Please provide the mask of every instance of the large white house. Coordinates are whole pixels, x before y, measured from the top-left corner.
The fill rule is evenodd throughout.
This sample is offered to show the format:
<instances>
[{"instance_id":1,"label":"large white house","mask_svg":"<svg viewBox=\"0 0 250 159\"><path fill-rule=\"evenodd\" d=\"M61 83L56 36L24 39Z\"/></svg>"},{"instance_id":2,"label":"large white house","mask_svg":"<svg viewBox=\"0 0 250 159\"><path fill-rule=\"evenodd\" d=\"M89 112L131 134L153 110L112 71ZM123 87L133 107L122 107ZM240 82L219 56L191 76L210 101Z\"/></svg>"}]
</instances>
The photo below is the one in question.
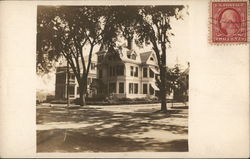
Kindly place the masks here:
<instances>
[{"instance_id":1,"label":"large white house","mask_svg":"<svg viewBox=\"0 0 250 159\"><path fill-rule=\"evenodd\" d=\"M159 89L156 84L156 78L159 73L158 70L158 66L156 57L153 51L139 53L130 48L130 50L125 47L121 47L113 52L108 52L105 50L100 51L96 53L98 58L97 63L97 79L101 81L106 87L106 89L99 89L97 94L102 94L111 95L120 98L135 98L150 97L154 97Z\"/></svg>"},{"instance_id":2,"label":"large white house","mask_svg":"<svg viewBox=\"0 0 250 159\"><path fill-rule=\"evenodd\" d=\"M118 98L132 98L155 97L159 90L156 83L156 79L159 73L157 59L155 54L153 51L143 52L139 53L132 49L129 49L125 47L121 47L113 52L109 52L104 49L99 51L94 54L91 65L90 72L88 76L88 97L99 96L114 96ZM56 90L55 94L57 99L66 99L67 95L67 67L63 65L57 68L56 77ZM70 74L69 87L69 92L70 98L74 99L79 97L79 88L76 80L74 76L72 70ZM92 89L94 85L95 89Z\"/></svg>"}]
</instances>

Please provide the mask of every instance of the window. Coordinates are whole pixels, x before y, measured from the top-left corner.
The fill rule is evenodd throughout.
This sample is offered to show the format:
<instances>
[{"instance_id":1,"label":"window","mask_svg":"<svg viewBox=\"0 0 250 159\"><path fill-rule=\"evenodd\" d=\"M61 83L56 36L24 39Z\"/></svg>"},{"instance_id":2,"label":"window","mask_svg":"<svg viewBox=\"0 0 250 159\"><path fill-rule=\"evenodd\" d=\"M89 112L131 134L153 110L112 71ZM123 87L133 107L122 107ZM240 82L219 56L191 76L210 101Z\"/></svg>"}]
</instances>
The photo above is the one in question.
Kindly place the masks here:
<instances>
[{"instance_id":1,"label":"window","mask_svg":"<svg viewBox=\"0 0 250 159\"><path fill-rule=\"evenodd\" d=\"M134 74L134 67L132 66L130 66L130 75L133 76Z\"/></svg>"},{"instance_id":2,"label":"window","mask_svg":"<svg viewBox=\"0 0 250 159\"><path fill-rule=\"evenodd\" d=\"M95 63L91 63L91 70L95 70Z\"/></svg>"},{"instance_id":3,"label":"window","mask_svg":"<svg viewBox=\"0 0 250 159\"><path fill-rule=\"evenodd\" d=\"M119 84L119 93L124 93L124 84L125 83L121 82Z\"/></svg>"},{"instance_id":4,"label":"window","mask_svg":"<svg viewBox=\"0 0 250 159\"><path fill-rule=\"evenodd\" d=\"M99 78L103 78L101 77L103 76L102 69L99 69Z\"/></svg>"},{"instance_id":5,"label":"window","mask_svg":"<svg viewBox=\"0 0 250 159\"><path fill-rule=\"evenodd\" d=\"M133 83L129 83L129 93L132 94L133 94Z\"/></svg>"},{"instance_id":6,"label":"window","mask_svg":"<svg viewBox=\"0 0 250 159\"><path fill-rule=\"evenodd\" d=\"M127 55L128 58L134 60L136 60L136 54L132 52L128 52Z\"/></svg>"},{"instance_id":7,"label":"window","mask_svg":"<svg viewBox=\"0 0 250 159\"><path fill-rule=\"evenodd\" d=\"M118 76L121 75L119 76L124 75L124 66L122 65L118 65L117 68L117 74Z\"/></svg>"},{"instance_id":8,"label":"window","mask_svg":"<svg viewBox=\"0 0 250 159\"><path fill-rule=\"evenodd\" d=\"M116 93L116 83L109 83L109 93Z\"/></svg>"},{"instance_id":9,"label":"window","mask_svg":"<svg viewBox=\"0 0 250 159\"><path fill-rule=\"evenodd\" d=\"M131 59L136 60L136 56L137 55L133 54L131 55Z\"/></svg>"},{"instance_id":10,"label":"window","mask_svg":"<svg viewBox=\"0 0 250 159\"><path fill-rule=\"evenodd\" d=\"M138 67L130 66L130 75L133 76L138 77Z\"/></svg>"},{"instance_id":11,"label":"window","mask_svg":"<svg viewBox=\"0 0 250 159\"><path fill-rule=\"evenodd\" d=\"M110 66L109 69L109 74L110 76L114 76L118 75L119 76L124 75L124 66L123 65L119 65L117 66Z\"/></svg>"},{"instance_id":12,"label":"window","mask_svg":"<svg viewBox=\"0 0 250 159\"><path fill-rule=\"evenodd\" d=\"M150 95L154 95L154 89L150 84L150 89L149 92L150 90Z\"/></svg>"},{"instance_id":13,"label":"window","mask_svg":"<svg viewBox=\"0 0 250 159\"><path fill-rule=\"evenodd\" d=\"M71 74L70 72L69 77L69 81L74 83L75 82L75 78L74 74Z\"/></svg>"},{"instance_id":14,"label":"window","mask_svg":"<svg viewBox=\"0 0 250 159\"><path fill-rule=\"evenodd\" d=\"M149 59L152 61L154 61L154 58L152 57Z\"/></svg>"},{"instance_id":15,"label":"window","mask_svg":"<svg viewBox=\"0 0 250 159\"><path fill-rule=\"evenodd\" d=\"M70 85L72 86L69 86L69 95L74 95L74 93L75 89L73 88L75 88L74 85Z\"/></svg>"},{"instance_id":16,"label":"window","mask_svg":"<svg viewBox=\"0 0 250 159\"><path fill-rule=\"evenodd\" d=\"M154 78L154 73L150 68L150 78Z\"/></svg>"},{"instance_id":17,"label":"window","mask_svg":"<svg viewBox=\"0 0 250 159\"><path fill-rule=\"evenodd\" d=\"M147 92L148 88L148 84L143 84L143 94L147 94L148 90Z\"/></svg>"},{"instance_id":18,"label":"window","mask_svg":"<svg viewBox=\"0 0 250 159\"><path fill-rule=\"evenodd\" d=\"M138 84L136 83L134 83L134 94L138 94Z\"/></svg>"},{"instance_id":19,"label":"window","mask_svg":"<svg viewBox=\"0 0 250 159\"><path fill-rule=\"evenodd\" d=\"M148 75L147 69L145 66L143 69L143 77L147 77L148 76L147 73Z\"/></svg>"},{"instance_id":20,"label":"window","mask_svg":"<svg viewBox=\"0 0 250 159\"><path fill-rule=\"evenodd\" d=\"M138 67L135 67L135 72L134 76L137 77L138 77Z\"/></svg>"},{"instance_id":21,"label":"window","mask_svg":"<svg viewBox=\"0 0 250 159\"><path fill-rule=\"evenodd\" d=\"M138 94L138 83L129 83L129 94Z\"/></svg>"}]
</instances>

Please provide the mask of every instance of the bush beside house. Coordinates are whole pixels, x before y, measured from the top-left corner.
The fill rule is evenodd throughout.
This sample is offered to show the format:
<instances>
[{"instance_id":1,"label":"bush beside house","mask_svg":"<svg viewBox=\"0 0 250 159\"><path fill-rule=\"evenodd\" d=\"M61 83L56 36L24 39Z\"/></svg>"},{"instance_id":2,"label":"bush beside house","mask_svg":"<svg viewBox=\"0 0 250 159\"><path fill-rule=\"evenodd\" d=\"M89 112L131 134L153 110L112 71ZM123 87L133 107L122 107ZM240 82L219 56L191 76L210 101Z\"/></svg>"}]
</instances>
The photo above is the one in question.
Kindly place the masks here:
<instances>
[{"instance_id":1,"label":"bush beside house","mask_svg":"<svg viewBox=\"0 0 250 159\"><path fill-rule=\"evenodd\" d=\"M86 101L87 105L116 105L133 104L149 104L158 103L161 102L157 99L159 98L148 98L150 97L142 98L136 98L132 99L128 98L119 98L109 97L105 98L101 97L96 97L94 98L87 98ZM73 102L78 105L79 99L77 99Z\"/></svg>"}]
</instances>

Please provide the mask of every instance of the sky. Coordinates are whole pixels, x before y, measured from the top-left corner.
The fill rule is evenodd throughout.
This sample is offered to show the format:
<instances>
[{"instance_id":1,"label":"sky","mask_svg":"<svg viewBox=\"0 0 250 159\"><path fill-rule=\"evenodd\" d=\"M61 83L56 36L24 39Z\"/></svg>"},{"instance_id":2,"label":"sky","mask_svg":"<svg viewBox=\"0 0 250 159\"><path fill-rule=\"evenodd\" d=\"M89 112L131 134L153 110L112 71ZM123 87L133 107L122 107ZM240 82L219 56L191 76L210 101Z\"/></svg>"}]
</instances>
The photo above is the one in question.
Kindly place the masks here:
<instances>
[{"instance_id":1,"label":"sky","mask_svg":"<svg viewBox=\"0 0 250 159\"><path fill-rule=\"evenodd\" d=\"M183 19L175 20L177 19L173 18L171 20L172 31L175 35L171 37L170 38L171 44L171 48L167 48L167 66L172 67L178 63L179 64L181 69L183 70L183 69L187 68L187 64L189 61L190 48L189 47L189 41L190 37L189 32L190 28L189 27L189 17L187 14L183 14ZM55 73L53 72L49 74L42 77L38 76L37 77L37 90L43 90L49 92L53 92L55 89ZM140 53L140 52L144 52L152 50L152 46L147 46L142 49L140 49L134 45L135 52L136 51ZM85 53L85 55L88 55L88 48L82 48ZM94 52L98 51L99 47L98 46L94 48Z\"/></svg>"}]
</instances>

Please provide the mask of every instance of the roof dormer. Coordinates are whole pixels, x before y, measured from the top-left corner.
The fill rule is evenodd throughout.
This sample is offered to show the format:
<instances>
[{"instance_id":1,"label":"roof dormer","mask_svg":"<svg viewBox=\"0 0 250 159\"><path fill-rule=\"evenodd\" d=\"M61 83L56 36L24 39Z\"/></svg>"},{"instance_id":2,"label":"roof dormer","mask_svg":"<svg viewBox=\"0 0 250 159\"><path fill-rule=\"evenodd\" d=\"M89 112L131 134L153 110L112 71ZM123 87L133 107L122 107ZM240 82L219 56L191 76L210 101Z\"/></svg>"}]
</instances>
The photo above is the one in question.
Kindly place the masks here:
<instances>
[{"instance_id":1,"label":"roof dormer","mask_svg":"<svg viewBox=\"0 0 250 159\"><path fill-rule=\"evenodd\" d=\"M127 52L127 58L129 59L136 60L137 59L137 55L135 51L131 50L130 50L128 51Z\"/></svg>"}]
</instances>

